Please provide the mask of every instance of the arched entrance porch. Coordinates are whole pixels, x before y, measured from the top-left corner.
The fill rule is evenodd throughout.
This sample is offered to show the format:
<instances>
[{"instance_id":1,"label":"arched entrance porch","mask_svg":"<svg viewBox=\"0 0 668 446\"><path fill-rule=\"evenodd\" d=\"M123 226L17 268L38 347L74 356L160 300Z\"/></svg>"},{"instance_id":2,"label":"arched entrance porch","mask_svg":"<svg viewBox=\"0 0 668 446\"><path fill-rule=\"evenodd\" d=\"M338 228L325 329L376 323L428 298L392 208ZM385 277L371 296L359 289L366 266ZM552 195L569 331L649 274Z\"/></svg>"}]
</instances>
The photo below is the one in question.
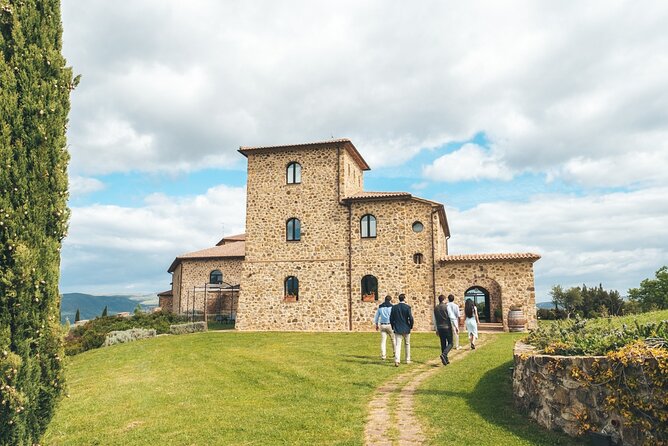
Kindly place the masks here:
<instances>
[{"instance_id":1,"label":"arched entrance porch","mask_svg":"<svg viewBox=\"0 0 668 446\"><path fill-rule=\"evenodd\" d=\"M490 313L490 295L489 291L481 286L473 286L466 290L465 295L465 300L471 299L477 308L479 318L481 322L491 322Z\"/></svg>"}]
</instances>

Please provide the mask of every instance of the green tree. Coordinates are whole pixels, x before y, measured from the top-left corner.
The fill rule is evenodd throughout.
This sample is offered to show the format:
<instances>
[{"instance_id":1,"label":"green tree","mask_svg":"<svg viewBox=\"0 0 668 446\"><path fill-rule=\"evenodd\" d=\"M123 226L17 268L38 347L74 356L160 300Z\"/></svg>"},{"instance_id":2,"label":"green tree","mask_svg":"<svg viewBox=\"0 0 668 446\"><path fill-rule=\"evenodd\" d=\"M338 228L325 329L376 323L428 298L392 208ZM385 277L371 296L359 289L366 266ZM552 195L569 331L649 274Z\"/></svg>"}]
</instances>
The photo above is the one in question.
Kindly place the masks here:
<instances>
[{"instance_id":1,"label":"green tree","mask_svg":"<svg viewBox=\"0 0 668 446\"><path fill-rule=\"evenodd\" d=\"M101 317L107 317L108 315L108 308L109 307L105 306L101 315Z\"/></svg>"},{"instance_id":2,"label":"green tree","mask_svg":"<svg viewBox=\"0 0 668 446\"><path fill-rule=\"evenodd\" d=\"M75 323L80 321L81 320L80 317L80 312L79 308L77 308L74 321Z\"/></svg>"},{"instance_id":3,"label":"green tree","mask_svg":"<svg viewBox=\"0 0 668 446\"><path fill-rule=\"evenodd\" d=\"M51 418L63 387L62 352L59 319L60 296L58 290L61 242L66 233L69 214L67 207L67 169L68 157L65 134L70 105L69 96L76 82L62 55L62 26L59 0L0 0L0 266L0 395L0 445L17 445L38 444Z\"/></svg>"},{"instance_id":4,"label":"green tree","mask_svg":"<svg viewBox=\"0 0 668 446\"><path fill-rule=\"evenodd\" d=\"M551 288L550 294L552 301L555 305L555 307L559 307L565 311L567 319L574 314L583 301L581 291L579 287L573 287L564 291L560 285L556 285Z\"/></svg>"},{"instance_id":5,"label":"green tree","mask_svg":"<svg viewBox=\"0 0 668 446\"><path fill-rule=\"evenodd\" d=\"M628 294L631 299L639 304L643 311L649 311L655 309L668 309L668 266L664 266L655 272L655 279L644 279L640 284L640 288L633 288L628 290Z\"/></svg>"}]
</instances>

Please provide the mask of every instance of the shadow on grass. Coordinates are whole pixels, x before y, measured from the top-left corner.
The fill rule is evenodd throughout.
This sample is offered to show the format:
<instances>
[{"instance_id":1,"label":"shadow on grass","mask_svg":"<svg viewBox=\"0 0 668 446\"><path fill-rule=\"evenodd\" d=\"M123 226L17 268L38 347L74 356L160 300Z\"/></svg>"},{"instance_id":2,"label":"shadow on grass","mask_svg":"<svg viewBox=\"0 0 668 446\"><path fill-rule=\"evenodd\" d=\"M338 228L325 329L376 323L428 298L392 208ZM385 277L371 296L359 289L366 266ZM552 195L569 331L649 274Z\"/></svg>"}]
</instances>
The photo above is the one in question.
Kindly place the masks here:
<instances>
[{"instance_id":1,"label":"shadow on grass","mask_svg":"<svg viewBox=\"0 0 668 446\"><path fill-rule=\"evenodd\" d=\"M486 372L480 379L471 392L457 391L442 391L436 390L432 391L418 390L419 393L449 397L455 397L463 399L472 410L477 413L489 423L509 432L537 446L568 445L583 445L588 444L581 440L570 437L562 433L548 430L541 426L524 414L517 410L514 406L512 394L512 376L509 368L513 365L513 361L508 361Z\"/></svg>"}]
</instances>

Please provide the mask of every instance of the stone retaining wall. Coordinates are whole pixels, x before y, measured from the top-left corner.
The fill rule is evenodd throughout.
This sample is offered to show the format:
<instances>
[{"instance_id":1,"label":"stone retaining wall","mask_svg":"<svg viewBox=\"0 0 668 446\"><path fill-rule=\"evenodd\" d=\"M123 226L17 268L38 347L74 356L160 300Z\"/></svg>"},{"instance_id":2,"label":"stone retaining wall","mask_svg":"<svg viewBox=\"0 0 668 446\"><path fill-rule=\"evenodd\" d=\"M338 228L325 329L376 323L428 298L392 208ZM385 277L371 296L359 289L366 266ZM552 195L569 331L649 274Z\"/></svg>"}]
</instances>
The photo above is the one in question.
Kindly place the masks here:
<instances>
[{"instance_id":1,"label":"stone retaining wall","mask_svg":"<svg viewBox=\"0 0 668 446\"><path fill-rule=\"evenodd\" d=\"M637 432L624 428L624 418L619 413L611 413L604 403L608 394L605 388L586 384L576 379L577 370L591 370L594 362L605 364L609 359L604 356L565 356L536 354L536 348L517 341L514 351L513 389L515 405L544 427L555 430L560 430L572 436L582 435L587 431L602 432L622 440L624 445L638 445L643 444Z\"/></svg>"}]
</instances>

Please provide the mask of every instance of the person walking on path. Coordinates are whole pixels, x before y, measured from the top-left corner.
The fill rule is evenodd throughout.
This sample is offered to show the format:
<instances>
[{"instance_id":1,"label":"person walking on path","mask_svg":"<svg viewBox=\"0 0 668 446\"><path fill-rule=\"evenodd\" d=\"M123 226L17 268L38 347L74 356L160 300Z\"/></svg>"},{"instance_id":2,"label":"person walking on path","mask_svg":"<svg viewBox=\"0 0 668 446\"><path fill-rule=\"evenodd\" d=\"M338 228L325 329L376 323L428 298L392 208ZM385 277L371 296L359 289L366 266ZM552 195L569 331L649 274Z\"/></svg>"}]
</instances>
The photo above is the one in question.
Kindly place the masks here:
<instances>
[{"instance_id":1,"label":"person walking on path","mask_svg":"<svg viewBox=\"0 0 668 446\"><path fill-rule=\"evenodd\" d=\"M436 332L440 339L441 351L440 359L444 366L449 364L448 354L453 346L453 333L452 324L448 312L448 306L445 302L445 296L441 295L438 297L439 303L434 309L434 323L436 328Z\"/></svg>"},{"instance_id":2,"label":"person walking on path","mask_svg":"<svg viewBox=\"0 0 668 446\"><path fill-rule=\"evenodd\" d=\"M380 331L381 336L380 347L382 360L386 360L386 346L388 335L390 336L393 352L393 356L397 356L394 354L395 346L395 336L390 323L390 314L393 306L391 302L391 296L387 295L384 302L380 305L375 314L374 321L376 331Z\"/></svg>"},{"instance_id":3,"label":"person walking on path","mask_svg":"<svg viewBox=\"0 0 668 446\"><path fill-rule=\"evenodd\" d=\"M465 303L465 326L467 331L469 335L470 345L471 349L475 349L475 342L478 338L478 327L479 321L477 309L472 300L473 299L468 298Z\"/></svg>"},{"instance_id":4,"label":"person walking on path","mask_svg":"<svg viewBox=\"0 0 668 446\"><path fill-rule=\"evenodd\" d=\"M414 323L410 306L405 303L405 296L403 293L399 295L399 303L392 307L390 315L390 321L392 329L395 334L395 366L398 367L400 362L402 341L405 343L406 353L406 364L411 364L410 347L410 332Z\"/></svg>"},{"instance_id":5,"label":"person walking on path","mask_svg":"<svg viewBox=\"0 0 668 446\"><path fill-rule=\"evenodd\" d=\"M448 295L447 312L449 318L451 322L452 330L452 334L454 341L454 347L457 351L460 349L459 340L459 321L460 315L459 306L454 303L454 295Z\"/></svg>"}]
</instances>

